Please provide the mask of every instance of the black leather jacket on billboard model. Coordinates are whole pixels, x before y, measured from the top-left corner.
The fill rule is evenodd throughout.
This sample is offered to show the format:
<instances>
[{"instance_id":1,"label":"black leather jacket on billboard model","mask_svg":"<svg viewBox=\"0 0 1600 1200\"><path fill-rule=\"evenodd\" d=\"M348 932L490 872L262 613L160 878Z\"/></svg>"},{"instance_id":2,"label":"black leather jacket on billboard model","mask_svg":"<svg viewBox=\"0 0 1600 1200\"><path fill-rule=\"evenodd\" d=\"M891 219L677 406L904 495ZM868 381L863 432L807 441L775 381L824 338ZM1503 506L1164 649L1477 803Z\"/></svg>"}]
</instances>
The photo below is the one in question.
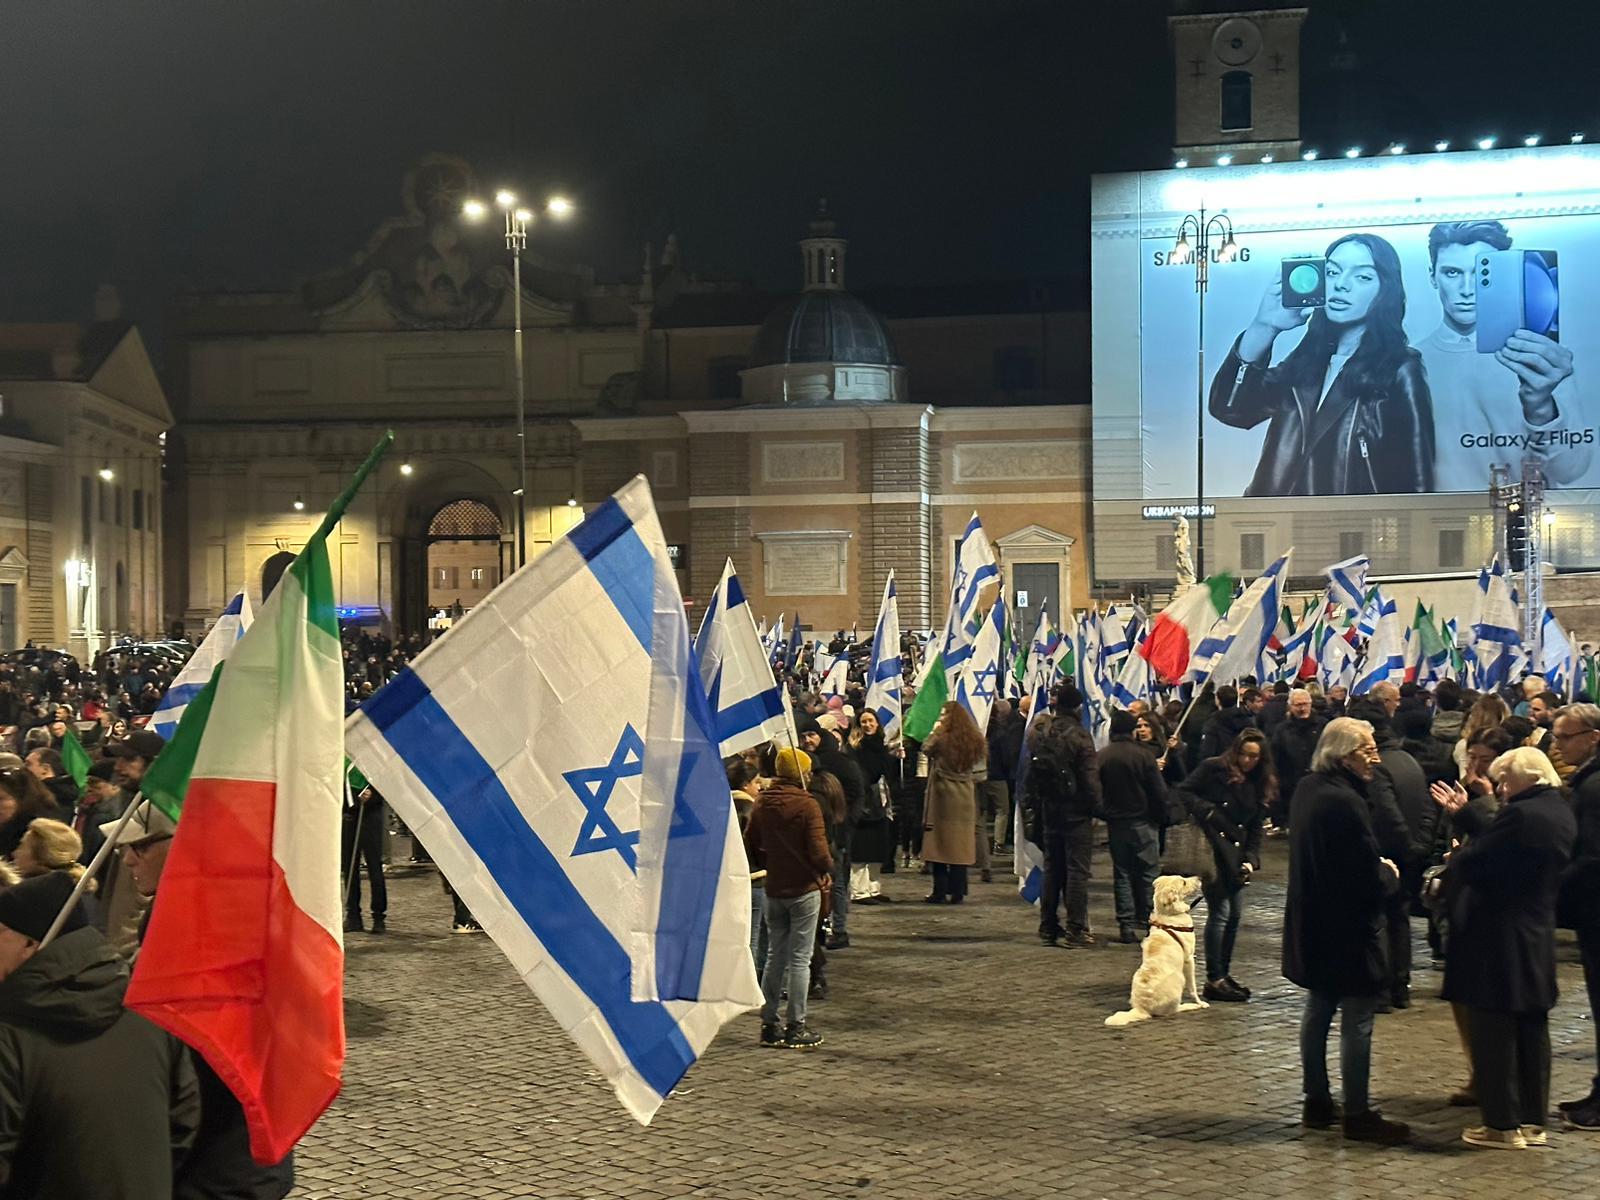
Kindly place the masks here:
<instances>
[{"instance_id":1,"label":"black leather jacket on billboard model","mask_svg":"<svg viewBox=\"0 0 1600 1200\"><path fill-rule=\"evenodd\" d=\"M1420 356L1414 349L1385 388L1359 390L1342 372L1319 403L1319 387L1287 382L1277 370L1241 360L1236 342L1212 381L1209 400L1210 416L1226 425L1246 430L1270 420L1260 459L1244 496L1347 495L1431 492L1434 455L1432 403Z\"/></svg>"}]
</instances>

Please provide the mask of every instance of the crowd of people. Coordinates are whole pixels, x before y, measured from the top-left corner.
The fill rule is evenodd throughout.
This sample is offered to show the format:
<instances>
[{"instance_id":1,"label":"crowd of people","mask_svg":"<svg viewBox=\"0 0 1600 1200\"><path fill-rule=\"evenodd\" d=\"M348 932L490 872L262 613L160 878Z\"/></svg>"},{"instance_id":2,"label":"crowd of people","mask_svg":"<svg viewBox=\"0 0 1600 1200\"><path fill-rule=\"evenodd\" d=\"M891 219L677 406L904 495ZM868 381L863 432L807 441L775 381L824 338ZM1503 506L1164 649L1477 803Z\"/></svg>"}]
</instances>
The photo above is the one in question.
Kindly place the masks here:
<instances>
[{"instance_id":1,"label":"crowd of people","mask_svg":"<svg viewBox=\"0 0 1600 1200\"><path fill-rule=\"evenodd\" d=\"M959 704L946 704L928 740L885 743L857 670L840 697L815 694L803 669L787 676L797 714L798 750L774 744L727 761L754 882L752 950L763 984L761 1046L811 1048L823 1040L807 1021L807 1002L828 996L827 955L848 948L851 905L884 903L880 874L914 867L929 875L928 904L962 904L971 868L991 878L990 857L1006 849L1016 809L1021 836L1039 852L1038 935L1042 946L1078 950L1104 939L1091 918L1089 882L1100 846L1110 859L1116 942L1139 943L1150 933L1154 880L1165 872L1201 878L1206 1002L1249 1003L1252 989L1237 978L1281 974L1307 991L1301 1034L1305 1125L1360 1141L1405 1142L1410 1130L1372 1108L1368 1084L1375 1016L1412 1005L1413 931L1424 931L1458 1030L1465 1076L1448 1101L1482 1113L1462 1134L1472 1147L1520 1149L1546 1143L1550 1083L1549 1013L1556 1001L1556 928L1575 930L1600 1051L1600 708L1581 695L1569 704L1533 675L1499 693L1381 682L1358 698L1340 688L1223 686L1153 708L1140 702L1110 716L1108 742L1097 747L1083 720L1083 698L1070 681L1054 687L1047 711L1032 715L1029 700L996 702L983 732ZM1235 949L1268 838L1287 841L1289 863L1281 964L1235 964ZM1565 1128L1600 1132L1600 1074L1588 1093L1557 1106ZM1343 1104L1334 1100L1325 1060L1330 1029L1339 1014Z\"/></svg>"}]
</instances>

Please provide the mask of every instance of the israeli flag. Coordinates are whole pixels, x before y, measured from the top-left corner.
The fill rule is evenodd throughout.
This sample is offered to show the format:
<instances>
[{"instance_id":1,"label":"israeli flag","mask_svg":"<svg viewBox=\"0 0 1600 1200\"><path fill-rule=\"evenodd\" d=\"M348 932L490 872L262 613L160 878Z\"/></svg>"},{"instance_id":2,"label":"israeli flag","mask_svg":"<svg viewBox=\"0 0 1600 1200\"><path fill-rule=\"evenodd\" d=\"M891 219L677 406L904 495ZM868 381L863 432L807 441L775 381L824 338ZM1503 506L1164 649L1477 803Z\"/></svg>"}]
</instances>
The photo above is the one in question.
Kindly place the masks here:
<instances>
[{"instance_id":1,"label":"israeli flag","mask_svg":"<svg viewBox=\"0 0 1600 1200\"><path fill-rule=\"evenodd\" d=\"M1537 671L1546 678L1553 692L1570 696L1575 689L1577 654L1568 635L1548 606L1544 612L1541 624L1541 636Z\"/></svg>"},{"instance_id":2,"label":"israeli flag","mask_svg":"<svg viewBox=\"0 0 1600 1200\"><path fill-rule=\"evenodd\" d=\"M1037 906L1041 898L1045 856L1042 848L1027 838L1023 803L1027 769L1031 761L1029 745L1035 722L1046 717L1048 710L1048 686L1041 685L1033 691L1029 720L1025 728L1022 748L1015 773L1015 801L1013 815L1014 873L1018 882L1018 894L1027 903Z\"/></svg>"},{"instance_id":3,"label":"israeli flag","mask_svg":"<svg viewBox=\"0 0 1600 1200\"><path fill-rule=\"evenodd\" d=\"M895 580L892 570L887 579L875 628L868 671L864 707L876 714L887 743L892 745L901 738L903 669L901 651L901 637Z\"/></svg>"},{"instance_id":4,"label":"israeli flag","mask_svg":"<svg viewBox=\"0 0 1600 1200\"><path fill-rule=\"evenodd\" d=\"M1364 695L1380 682L1399 683L1403 681L1405 669L1405 628L1398 613L1396 602L1382 596L1375 587L1376 615L1373 634L1367 645L1363 662L1351 691L1351 695Z\"/></svg>"},{"instance_id":5,"label":"israeli flag","mask_svg":"<svg viewBox=\"0 0 1600 1200\"><path fill-rule=\"evenodd\" d=\"M148 727L165 739L171 739L189 703L209 682L217 664L223 661L254 619L248 595L242 590L234 596L168 689L156 711L151 716Z\"/></svg>"},{"instance_id":6,"label":"israeli flag","mask_svg":"<svg viewBox=\"0 0 1600 1200\"><path fill-rule=\"evenodd\" d=\"M1277 628L1281 615L1283 580L1287 577L1292 548L1267 568L1229 608L1199 643L1191 660L1186 680L1202 683L1209 679L1224 682L1233 682L1256 671L1262 655Z\"/></svg>"},{"instance_id":7,"label":"israeli flag","mask_svg":"<svg viewBox=\"0 0 1600 1200\"><path fill-rule=\"evenodd\" d=\"M974 511L962 536L957 552L949 612L941 650L948 688L954 693L973 653L973 646L987 614L980 603L984 589L999 582L999 573L989 541L978 514Z\"/></svg>"},{"instance_id":8,"label":"israeli flag","mask_svg":"<svg viewBox=\"0 0 1600 1200\"><path fill-rule=\"evenodd\" d=\"M715 739L712 715L694 665L686 617L646 481L636 478L488 596L346 722L346 751L431 852L443 873L545 1007L608 1081L633 1117L645 1124L725 1022L762 1000L749 953L750 892L747 866Z\"/></svg>"},{"instance_id":9,"label":"israeli flag","mask_svg":"<svg viewBox=\"0 0 1600 1200\"><path fill-rule=\"evenodd\" d=\"M1483 690L1504 686L1512 677L1512 669L1522 650L1518 616L1503 564L1497 554L1489 568L1480 574L1479 594L1474 605L1475 616L1472 626L1472 647L1476 669L1475 686Z\"/></svg>"},{"instance_id":10,"label":"israeli flag","mask_svg":"<svg viewBox=\"0 0 1600 1200\"><path fill-rule=\"evenodd\" d=\"M850 659L848 650L836 656L831 656L818 688L819 694L830 696L843 696L847 690Z\"/></svg>"},{"instance_id":11,"label":"israeli flag","mask_svg":"<svg viewBox=\"0 0 1600 1200\"><path fill-rule=\"evenodd\" d=\"M1366 599L1366 580L1370 565L1370 558L1363 554L1324 568L1328 579L1328 602L1340 616L1345 611L1361 611Z\"/></svg>"},{"instance_id":12,"label":"israeli flag","mask_svg":"<svg viewBox=\"0 0 1600 1200\"><path fill-rule=\"evenodd\" d=\"M1002 632L1006 619L1006 607L1002 597L997 597L973 644L973 651L959 680L953 699L970 713L980 732L985 731L993 705L999 693L1002 665L1001 650Z\"/></svg>"},{"instance_id":13,"label":"israeli flag","mask_svg":"<svg viewBox=\"0 0 1600 1200\"><path fill-rule=\"evenodd\" d=\"M725 758L783 735L784 730L781 695L733 564L730 558L706 611L694 644L700 675L712 709L721 756Z\"/></svg>"}]
</instances>

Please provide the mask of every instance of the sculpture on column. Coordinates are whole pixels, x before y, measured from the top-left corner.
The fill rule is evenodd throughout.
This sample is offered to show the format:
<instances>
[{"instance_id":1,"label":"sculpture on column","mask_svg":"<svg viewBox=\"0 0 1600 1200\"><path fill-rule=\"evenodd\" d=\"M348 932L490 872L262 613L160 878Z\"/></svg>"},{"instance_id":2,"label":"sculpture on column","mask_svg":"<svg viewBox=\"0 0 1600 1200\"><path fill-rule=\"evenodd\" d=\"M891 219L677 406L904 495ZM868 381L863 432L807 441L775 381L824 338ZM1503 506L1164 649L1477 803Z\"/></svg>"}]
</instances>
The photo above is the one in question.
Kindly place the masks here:
<instances>
[{"instance_id":1,"label":"sculpture on column","mask_svg":"<svg viewBox=\"0 0 1600 1200\"><path fill-rule=\"evenodd\" d=\"M1174 516L1174 550L1176 581L1174 596L1181 595L1196 583L1195 568L1190 553L1189 528L1187 518L1180 513Z\"/></svg>"}]
</instances>

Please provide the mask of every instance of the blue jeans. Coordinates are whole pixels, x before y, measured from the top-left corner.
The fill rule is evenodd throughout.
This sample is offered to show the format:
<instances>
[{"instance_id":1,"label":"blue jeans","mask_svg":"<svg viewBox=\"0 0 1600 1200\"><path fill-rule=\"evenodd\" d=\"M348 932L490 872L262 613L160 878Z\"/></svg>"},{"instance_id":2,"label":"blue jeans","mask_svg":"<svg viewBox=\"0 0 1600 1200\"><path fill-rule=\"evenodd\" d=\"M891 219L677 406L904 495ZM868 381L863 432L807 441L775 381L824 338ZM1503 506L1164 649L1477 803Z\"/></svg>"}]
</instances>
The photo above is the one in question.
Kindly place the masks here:
<instances>
[{"instance_id":1,"label":"blue jeans","mask_svg":"<svg viewBox=\"0 0 1600 1200\"><path fill-rule=\"evenodd\" d=\"M831 918L831 932L836 936L844 936L847 932L847 922L850 903L849 892L849 879L851 863L848 845L848 833L844 833L845 840L840 849L834 853L833 884L833 910Z\"/></svg>"},{"instance_id":2,"label":"blue jeans","mask_svg":"<svg viewBox=\"0 0 1600 1200\"><path fill-rule=\"evenodd\" d=\"M1372 1032L1378 999L1374 996L1342 997L1330 992L1312 991L1308 993L1301 1025L1300 1046L1304 1093L1307 1100L1329 1100L1331 1093L1326 1062L1327 1042L1335 1010L1343 1009L1340 1030L1340 1065L1343 1093L1343 1105L1346 1116L1368 1111Z\"/></svg>"},{"instance_id":3,"label":"blue jeans","mask_svg":"<svg viewBox=\"0 0 1600 1200\"><path fill-rule=\"evenodd\" d=\"M786 988L788 995L787 1019L790 1026L802 1025L805 1021L811 962L821 904L820 891L810 891L799 897L791 898L766 897L766 917L769 930L769 948L762 977L763 1005L760 1013L763 1024L776 1023L780 998Z\"/></svg>"},{"instance_id":4,"label":"blue jeans","mask_svg":"<svg viewBox=\"0 0 1600 1200\"><path fill-rule=\"evenodd\" d=\"M753 883L751 889L752 903L751 935L750 949L758 977L763 973L768 951L768 932L765 915L765 891L763 883Z\"/></svg>"},{"instance_id":5,"label":"blue jeans","mask_svg":"<svg viewBox=\"0 0 1600 1200\"><path fill-rule=\"evenodd\" d=\"M1157 830L1151 822L1135 819L1115 819L1107 821L1108 843L1114 870L1113 888L1116 916L1119 926L1148 925L1151 913L1154 881L1158 874L1160 865Z\"/></svg>"},{"instance_id":6,"label":"blue jeans","mask_svg":"<svg viewBox=\"0 0 1600 1200\"><path fill-rule=\"evenodd\" d=\"M1231 972L1231 960L1242 915L1242 890L1232 890L1220 881L1204 886L1203 892L1208 912L1204 934L1207 981L1217 981L1228 977Z\"/></svg>"}]
</instances>

